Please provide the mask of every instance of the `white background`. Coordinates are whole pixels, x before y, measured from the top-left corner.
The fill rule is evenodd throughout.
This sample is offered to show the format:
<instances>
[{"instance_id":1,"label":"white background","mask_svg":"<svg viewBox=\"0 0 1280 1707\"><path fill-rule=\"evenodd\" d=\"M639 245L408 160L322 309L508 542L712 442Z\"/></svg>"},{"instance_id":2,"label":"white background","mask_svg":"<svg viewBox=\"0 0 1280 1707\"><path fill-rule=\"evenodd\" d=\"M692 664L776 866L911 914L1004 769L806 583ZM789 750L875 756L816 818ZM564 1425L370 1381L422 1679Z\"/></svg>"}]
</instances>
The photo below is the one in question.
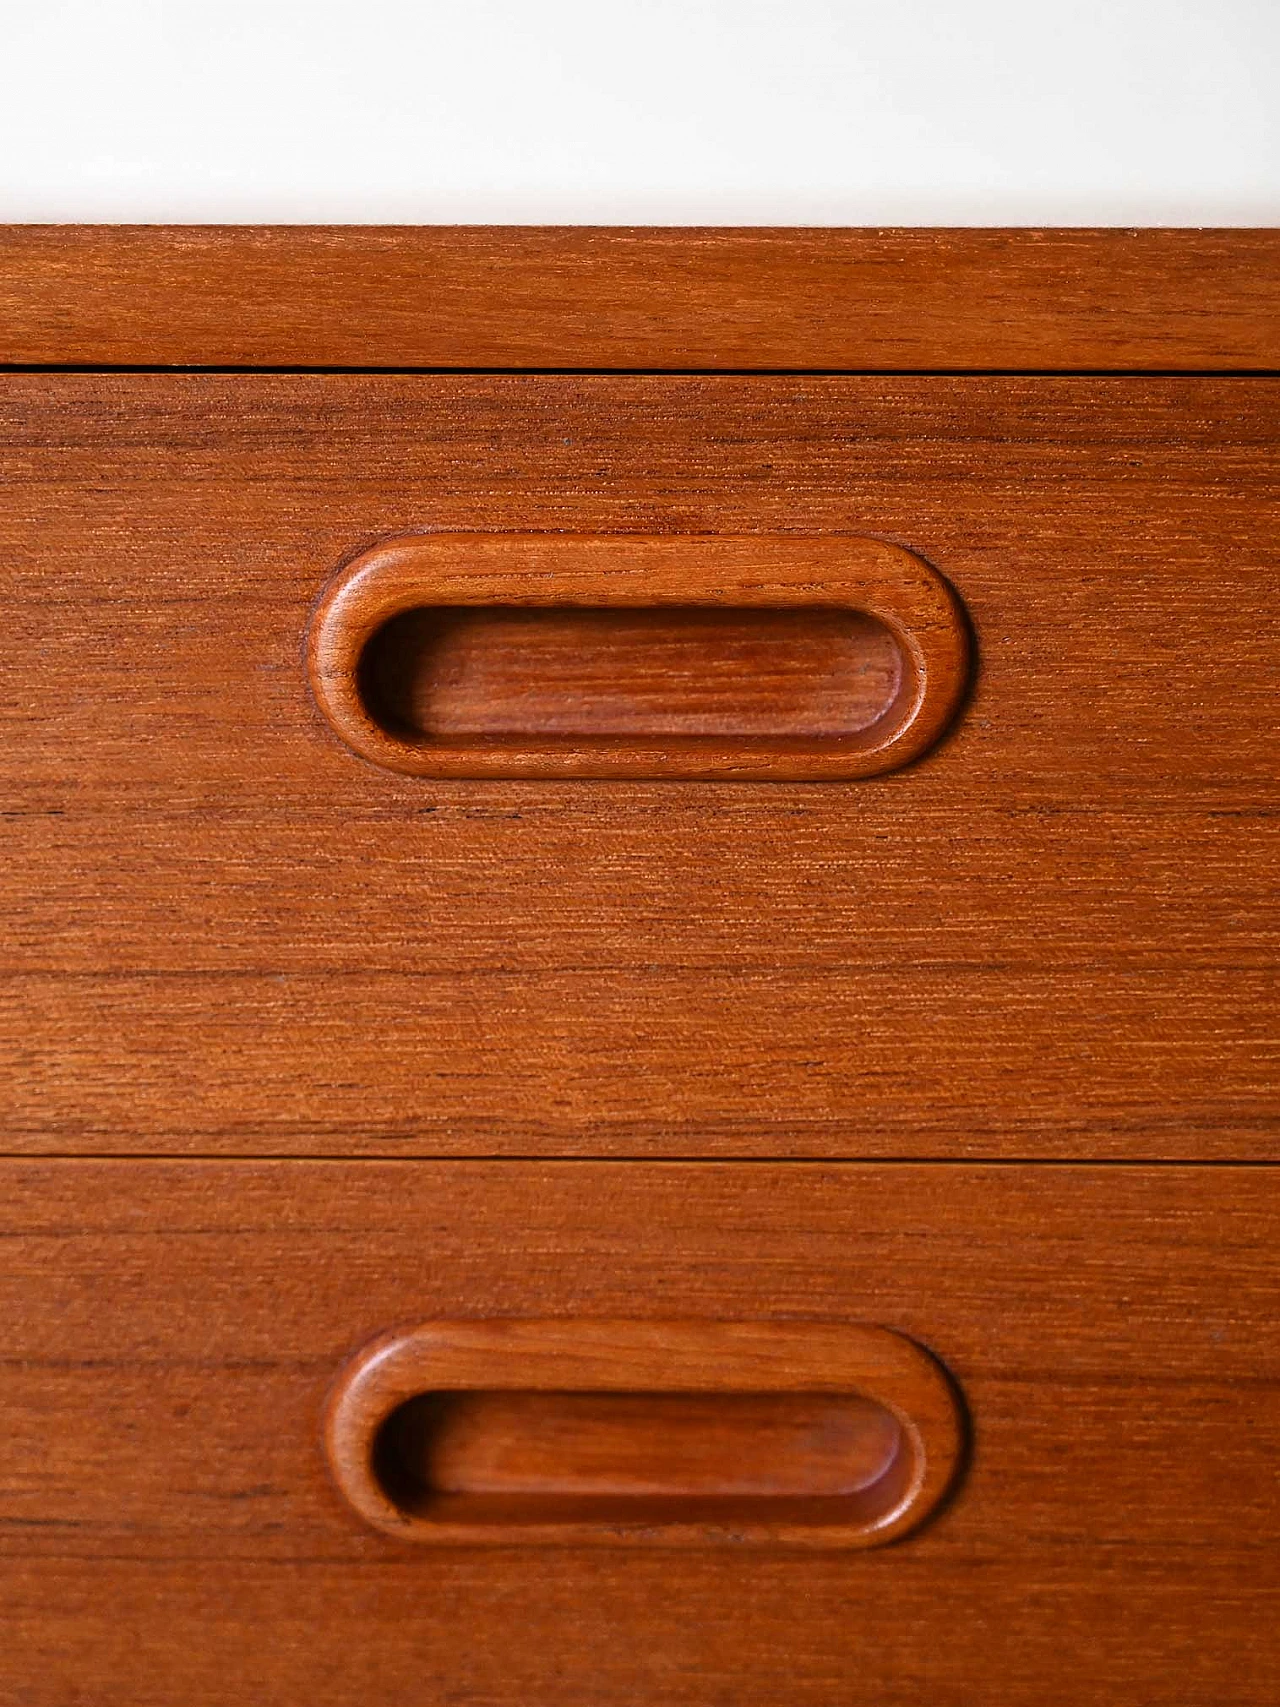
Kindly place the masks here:
<instances>
[{"instance_id":1,"label":"white background","mask_svg":"<svg viewBox=\"0 0 1280 1707\"><path fill-rule=\"evenodd\" d=\"M1280 224L1280 0L524 0L0 0L0 220L962 224Z\"/></svg>"}]
</instances>

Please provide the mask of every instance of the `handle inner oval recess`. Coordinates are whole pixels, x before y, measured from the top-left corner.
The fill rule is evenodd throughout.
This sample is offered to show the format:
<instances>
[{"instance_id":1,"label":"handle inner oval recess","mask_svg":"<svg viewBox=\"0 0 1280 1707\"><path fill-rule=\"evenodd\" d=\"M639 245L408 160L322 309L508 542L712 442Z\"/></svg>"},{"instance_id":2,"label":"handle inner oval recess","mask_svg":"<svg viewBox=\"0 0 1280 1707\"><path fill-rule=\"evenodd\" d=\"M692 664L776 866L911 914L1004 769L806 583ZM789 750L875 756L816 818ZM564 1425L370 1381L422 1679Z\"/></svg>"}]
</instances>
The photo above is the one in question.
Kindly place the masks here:
<instances>
[{"instance_id":1,"label":"handle inner oval recess","mask_svg":"<svg viewBox=\"0 0 1280 1707\"><path fill-rule=\"evenodd\" d=\"M476 1524L593 1522L648 1525L674 1521L749 1525L763 1521L872 1525L899 1506L913 1473L913 1449L898 1418L880 1404L856 1394L802 1393L720 1394L524 1392L500 1391L431 1393L408 1400L383 1424L374 1445L375 1471L388 1498L411 1518Z\"/></svg>"},{"instance_id":2,"label":"handle inner oval recess","mask_svg":"<svg viewBox=\"0 0 1280 1707\"><path fill-rule=\"evenodd\" d=\"M360 693L371 716L387 732L419 744L457 736L612 738L635 736L840 739L858 735L891 713L913 667L890 628L866 613L823 606L759 607L667 605L647 608L562 605L425 608L402 612L374 634L360 658Z\"/></svg>"},{"instance_id":3,"label":"handle inner oval recess","mask_svg":"<svg viewBox=\"0 0 1280 1707\"><path fill-rule=\"evenodd\" d=\"M308 666L315 699L333 727L355 751L390 769L427 776L824 779L863 776L905 764L938 738L960 700L968 667L967 629L955 593L921 558L880 541L839 538L431 535L393 541L364 554L342 570L320 601L309 638Z\"/></svg>"}]
</instances>

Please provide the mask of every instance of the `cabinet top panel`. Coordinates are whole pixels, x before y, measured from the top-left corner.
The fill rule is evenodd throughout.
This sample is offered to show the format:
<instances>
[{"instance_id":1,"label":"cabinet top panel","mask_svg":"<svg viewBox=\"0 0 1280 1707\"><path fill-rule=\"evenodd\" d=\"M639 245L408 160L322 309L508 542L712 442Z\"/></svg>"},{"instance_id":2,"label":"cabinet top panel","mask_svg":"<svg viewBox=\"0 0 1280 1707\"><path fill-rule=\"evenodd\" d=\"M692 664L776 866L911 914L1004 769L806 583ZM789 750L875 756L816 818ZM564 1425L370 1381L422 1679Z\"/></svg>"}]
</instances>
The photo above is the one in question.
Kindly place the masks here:
<instances>
[{"instance_id":1,"label":"cabinet top panel","mask_svg":"<svg viewBox=\"0 0 1280 1707\"><path fill-rule=\"evenodd\" d=\"M0 366L708 371L1256 371L1280 368L1280 230L921 229L0 225Z\"/></svg>"}]
</instances>

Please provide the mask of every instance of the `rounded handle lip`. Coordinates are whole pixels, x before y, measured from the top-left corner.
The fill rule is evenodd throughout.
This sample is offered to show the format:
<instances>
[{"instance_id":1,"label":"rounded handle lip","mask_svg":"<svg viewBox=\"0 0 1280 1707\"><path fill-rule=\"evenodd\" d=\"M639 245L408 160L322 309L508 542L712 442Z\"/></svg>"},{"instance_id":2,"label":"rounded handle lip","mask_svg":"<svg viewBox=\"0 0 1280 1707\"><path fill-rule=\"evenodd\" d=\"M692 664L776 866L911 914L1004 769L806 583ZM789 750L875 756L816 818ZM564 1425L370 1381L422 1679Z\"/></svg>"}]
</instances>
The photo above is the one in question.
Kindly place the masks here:
<instances>
[{"instance_id":1,"label":"rounded handle lip","mask_svg":"<svg viewBox=\"0 0 1280 1707\"><path fill-rule=\"evenodd\" d=\"M319 595L307 636L306 667L312 694L325 720L352 750L385 770L436 778L847 781L901 768L935 745L955 717L967 690L973 649L963 604L949 583L917 554L884 540L852 535L627 535L426 533L398 536L365 550L340 568ZM493 604L538 606L583 605L835 606L870 615L891 631L907 665L899 694L879 720L852 736L833 738L714 738L590 737L416 740L381 726L363 700L359 682L361 658L374 634L395 617L424 606L480 606Z\"/></svg>"},{"instance_id":2,"label":"rounded handle lip","mask_svg":"<svg viewBox=\"0 0 1280 1707\"><path fill-rule=\"evenodd\" d=\"M958 1390L946 1370L926 1348L895 1330L865 1324L513 1319L500 1321L435 1321L385 1332L360 1350L337 1375L323 1408L323 1448L333 1482L348 1505L372 1526L403 1541L458 1545L706 1545L728 1540L812 1550L879 1546L915 1530L940 1508L959 1480L967 1447L967 1419ZM576 1391L677 1394L788 1393L851 1395L874 1401L895 1418L901 1430L893 1497L885 1507L851 1522L737 1517L727 1525L696 1516L593 1522L582 1517L522 1519L489 1526L450 1514L440 1521L399 1505L378 1476L375 1448L381 1430L401 1405L419 1396L477 1389L553 1393Z\"/></svg>"}]
</instances>

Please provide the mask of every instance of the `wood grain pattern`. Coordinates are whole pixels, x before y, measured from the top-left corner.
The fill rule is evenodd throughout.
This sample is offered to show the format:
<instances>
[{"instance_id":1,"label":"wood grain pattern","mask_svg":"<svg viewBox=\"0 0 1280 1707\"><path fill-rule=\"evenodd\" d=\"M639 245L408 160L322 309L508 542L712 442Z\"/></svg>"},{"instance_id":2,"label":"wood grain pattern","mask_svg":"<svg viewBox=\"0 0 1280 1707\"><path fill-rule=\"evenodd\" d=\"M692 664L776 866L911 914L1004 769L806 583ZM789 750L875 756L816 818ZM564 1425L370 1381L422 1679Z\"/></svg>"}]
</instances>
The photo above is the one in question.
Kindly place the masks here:
<instances>
[{"instance_id":1,"label":"wood grain pattern","mask_svg":"<svg viewBox=\"0 0 1280 1707\"><path fill-rule=\"evenodd\" d=\"M307 637L307 675L317 704L340 738L375 765L428 778L588 780L842 781L896 769L924 753L944 733L968 687L970 648L967 618L952 588L921 558L881 541L844 538L697 535L692 537L449 533L401 537L364 552L338 572L318 603ZM795 618L807 613L810 669L816 615L827 656L796 717L795 666L777 668L779 632L794 650ZM525 621L511 637L512 616L551 619L557 645L548 692L545 659ZM470 645L449 644L458 620L477 609L500 623L466 627ZM830 658L832 616L843 618L835 659ZM874 625L870 649L854 624L870 617ZM497 698L494 708L476 707L478 685ZM895 655L886 677L877 635ZM872 701L851 683L870 676ZM745 618L756 618L743 645ZM652 620L637 632L636 615Z\"/></svg>"},{"instance_id":2,"label":"wood grain pattern","mask_svg":"<svg viewBox=\"0 0 1280 1707\"><path fill-rule=\"evenodd\" d=\"M780 1500L803 1500L808 1508L877 1488L901 1460L903 1433L892 1411L854 1392L688 1392L523 1390L491 1387L419 1392L391 1418L390 1476L378 1478L405 1516L435 1520L443 1501L462 1494L477 1514L481 1501L518 1501L536 1517L564 1518L567 1500L585 1517L653 1516L655 1503L686 1519L714 1500L722 1512L732 1499L739 1515L768 1515ZM609 1535L649 1545L653 1530L635 1525ZM555 1335L568 1341L579 1324L556 1321ZM716 1323L709 1328L717 1336L744 1325ZM733 1545L745 1537L737 1526L724 1535ZM473 1545L483 1531L473 1523L466 1537ZM667 1324L641 1324L655 1337ZM486 1332L511 1325L486 1323Z\"/></svg>"},{"instance_id":3,"label":"wood grain pattern","mask_svg":"<svg viewBox=\"0 0 1280 1707\"><path fill-rule=\"evenodd\" d=\"M3 1147L13 1150L492 1154L1274 1157L1274 761L1259 729L1273 690L1275 384L1261 380L285 377L8 375L0 386L3 786ZM980 663L972 700L952 735L920 765L849 785L435 783L378 772L340 746L308 700L300 652L311 606L335 565L376 539L412 529L874 534L916 550L947 574L973 614Z\"/></svg>"},{"instance_id":4,"label":"wood grain pattern","mask_svg":"<svg viewBox=\"0 0 1280 1707\"><path fill-rule=\"evenodd\" d=\"M5 1401L0 1447L0 1586L6 1609L0 1692L28 1707L94 1703L218 1707L244 1694L273 1707L448 1699L468 1707L661 1707L750 1700L828 1707L833 1699L891 1707L998 1700L1013 1707L1140 1701L1147 1707L1270 1707L1280 1689L1280 1646L1270 1608L1280 1581L1280 1348L1275 1309L1280 1170L1263 1168L417 1163L8 1162L0 1170L0 1335ZM352 1350L386 1327L434 1317L586 1319L623 1313L640 1318L884 1324L934 1347L968 1395L973 1457L956 1501L909 1540L862 1554L800 1556L764 1551L407 1550L348 1513L326 1478L317 1425L327 1386Z\"/></svg>"},{"instance_id":5,"label":"wood grain pattern","mask_svg":"<svg viewBox=\"0 0 1280 1707\"><path fill-rule=\"evenodd\" d=\"M1280 366L1280 233L248 229L0 228L0 366L687 370L685 374L3 373L0 384L0 1194L0 1699L17 1707L348 1707L739 1707L1272 1706L1280 1694L1280 1341L1275 1310L1280 1178L1275 1141L1274 754L1261 735L1274 692L1276 381L1240 374ZM305 632L334 567L398 535L429 553L444 533L532 539L549 562L573 535L677 557L691 538L919 555L953 582L971 613L979 663L964 717L920 764L853 783L456 780L379 771L340 745L306 692ZM655 631L543 634L552 685L527 693L503 619L448 638L453 699L440 695L438 633L399 636L385 701L410 731L503 737L514 703L546 733L606 715L740 731L716 670L762 664L758 632L675 637L693 685L673 707L601 660L652 655ZM868 722L899 679L868 631L783 633L777 704L809 734L856 664ZM868 1322L936 1351L970 1403L972 1435L963 1478L929 1441L955 1390L933 1372L910 1402L840 1358ZM873 1552L798 1552L819 1509L892 1525L905 1470L946 1500L918 1532ZM379 1439L380 1533L345 1504L325 1467L322 1420L355 1419L338 1467L368 1467L369 1387L386 1365L396 1428ZM389 1531L451 1520L474 1542L484 1521L600 1524L606 1499L613 1546L406 1546ZM1113 377L823 377L804 370L1098 370ZM748 1391L765 1343L805 1390ZM466 1390L423 1399L445 1340ZM786 683L833 650L839 662L815 698ZM1158 1158L1168 1165L1047 1165L1052 1157ZM882 1161L656 1161L709 1154ZM673 1362L717 1391L670 1392Z\"/></svg>"},{"instance_id":6,"label":"wood grain pattern","mask_svg":"<svg viewBox=\"0 0 1280 1707\"><path fill-rule=\"evenodd\" d=\"M1265 369L1280 366L1280 234L1273 230L972 230L512 228L10 226L0 228L0 362L12 364L270 367L943 370L986 369Z\"/></svg>"},{"instance_id":7,"label":"wood grain pattern","mask_svg":"<svg viewBox=\"0 0 1280 1707\"><path fill-rule=\"evenodd\" d=\"M683 603L654 606L519 605L419 608L395 617L374 637L357 673L366 676L367 706L381 724L418 738L541 736L597 739L603 729L613 737L807 739L863 733L891 710L903 684L903 654L889 627L863 612L817 605L759 607Z\"/></svg>"}]
</instances>

